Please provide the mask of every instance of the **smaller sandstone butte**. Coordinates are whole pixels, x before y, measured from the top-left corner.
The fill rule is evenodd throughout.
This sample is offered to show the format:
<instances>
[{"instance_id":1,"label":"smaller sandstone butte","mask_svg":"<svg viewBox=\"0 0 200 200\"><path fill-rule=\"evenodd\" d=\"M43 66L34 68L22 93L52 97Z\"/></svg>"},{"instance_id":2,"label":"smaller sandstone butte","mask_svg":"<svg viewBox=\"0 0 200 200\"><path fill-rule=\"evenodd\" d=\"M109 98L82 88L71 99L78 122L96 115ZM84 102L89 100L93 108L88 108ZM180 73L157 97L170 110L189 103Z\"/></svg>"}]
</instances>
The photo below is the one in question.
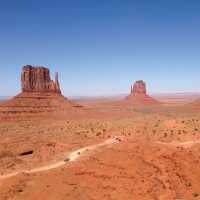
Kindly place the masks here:
<instances>
[{"instance_id":1,"label":"smaller sandstone butte","mask_svg":"<svg viewBox=\"0 0 200 200\"><path fill-rule=\"evenodd\" d=\"M126 99L128 103L135 105L145 105L154 104L158 104L159 102L151 97L147 94L146 85L146 83L142 80L138 80L140 81L136 81L132 86L131 84L131 91L130 95L127 96Z\"/></svg>"},{"instance_id":2,"label":"smaller sandstone butte","mask_svg":"<svg viewBox=\"0 0 200 200\"><path fill-rule=\"evenodd\" d=\"M19 114L23 116L24 114L28 115L33 114L50 113L48 112L63 111L61 112L69 111L70 108L77 107L81 107L81 106L69 100L61 94L60 86L58 79L58 74L56 72L55 81L51 80L50 76L50 72L48 68L42 67L34 67L30 65L27 65L22 68L21 79L22 92L16 96L12 99L7 101L0 104L0 116L6 114L6 115L11 114Z\"/></svg>"},{"instance_id":3,"label":"smaller sandstone butte","mask_svg":"<svg viewBox=\"0 0 200 200\"><path fill-rule=\"evenodd\" d=\"M61 93L60 87L58 79L58 73L56 73L55 81L51 80L50 76L50 72L48 68L42 67L34 67L30 65L27 65L23 67L21 75L21 78L22 92L50 92Z\"/></svg>"},{"instance_id":4,"label":"smaller sandstone butte","mask_svg":"<svg viewBox=\"0 0 200 200\"><path fill-rule=\"evenodd\" d=\"M138 82L137 80L133 86L131 86L131 94L139 95L143 94L146 95L146 84L143 80L139 80Z\"/></svg>"}]
</instances>

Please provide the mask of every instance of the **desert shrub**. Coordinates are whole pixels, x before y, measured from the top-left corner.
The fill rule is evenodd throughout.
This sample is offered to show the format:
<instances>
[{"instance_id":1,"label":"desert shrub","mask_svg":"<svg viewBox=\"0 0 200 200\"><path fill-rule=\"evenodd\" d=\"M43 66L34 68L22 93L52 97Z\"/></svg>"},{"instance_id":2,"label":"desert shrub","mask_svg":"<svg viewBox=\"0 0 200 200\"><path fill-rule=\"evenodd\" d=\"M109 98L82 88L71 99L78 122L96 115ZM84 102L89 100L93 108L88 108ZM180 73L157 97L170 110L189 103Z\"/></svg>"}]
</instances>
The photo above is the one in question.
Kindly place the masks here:
<instances>
[{"instance_id":1,"label":"desert shrub","mask_svg":"<svg viewBox=\"0 0 200 200\"><path fill-rule=\"evenodd\" d=\"M192 197L198 197L200 195L196 192L195 191L192 195L194 196Z\"/></svg>"}]
</instances>

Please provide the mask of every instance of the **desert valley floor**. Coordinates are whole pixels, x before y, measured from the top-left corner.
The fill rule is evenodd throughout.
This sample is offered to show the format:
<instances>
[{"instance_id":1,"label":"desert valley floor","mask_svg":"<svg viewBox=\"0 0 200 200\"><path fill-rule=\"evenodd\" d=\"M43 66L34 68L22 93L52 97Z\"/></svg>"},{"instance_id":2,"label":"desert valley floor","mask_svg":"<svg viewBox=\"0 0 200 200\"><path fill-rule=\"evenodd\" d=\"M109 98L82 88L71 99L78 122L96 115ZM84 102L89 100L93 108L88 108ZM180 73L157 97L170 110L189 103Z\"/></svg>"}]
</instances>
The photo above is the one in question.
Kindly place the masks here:
<instances>
[{"instance_id":1,"label":"desert valley floor","mask_svg":"<svg viewBox=\"0 0 200 200\"><path fill-rule=\"evenodd\" d=\"M11 114L1 118L0 127L0 200L6 200L84 200L185 200L200 199L200 113L197 108L182 105L168 105L164 104L153 106L134 107L109 101L89 101L78 102L84 107L57 113L29 116Z\"/></svg>"}]
</instances>

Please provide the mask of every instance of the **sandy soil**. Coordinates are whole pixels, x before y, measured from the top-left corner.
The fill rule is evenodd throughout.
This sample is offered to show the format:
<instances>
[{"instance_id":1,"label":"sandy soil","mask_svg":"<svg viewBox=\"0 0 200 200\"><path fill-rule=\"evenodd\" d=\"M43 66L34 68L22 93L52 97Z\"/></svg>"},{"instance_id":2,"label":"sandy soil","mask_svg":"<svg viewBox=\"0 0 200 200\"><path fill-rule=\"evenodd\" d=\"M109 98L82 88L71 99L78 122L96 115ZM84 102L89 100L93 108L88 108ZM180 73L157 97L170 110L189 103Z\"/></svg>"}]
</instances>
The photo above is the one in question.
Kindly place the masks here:
<instances>
[{"instance_id":1,"label":"sandy soil","mask_svg":"<svg viewBox=\"0 0 200 200\"><path fill-rule=\"evenodd\" d=\"M41 200L45 199L52 200L122 200L187 200L200 199L200 113L188 107L163 105L137 108L114 102L85 104L84 110L72 111L39 117L28 118L23 116L3 119L0 123L0 200Z\"/></svg>"}]
</instances>

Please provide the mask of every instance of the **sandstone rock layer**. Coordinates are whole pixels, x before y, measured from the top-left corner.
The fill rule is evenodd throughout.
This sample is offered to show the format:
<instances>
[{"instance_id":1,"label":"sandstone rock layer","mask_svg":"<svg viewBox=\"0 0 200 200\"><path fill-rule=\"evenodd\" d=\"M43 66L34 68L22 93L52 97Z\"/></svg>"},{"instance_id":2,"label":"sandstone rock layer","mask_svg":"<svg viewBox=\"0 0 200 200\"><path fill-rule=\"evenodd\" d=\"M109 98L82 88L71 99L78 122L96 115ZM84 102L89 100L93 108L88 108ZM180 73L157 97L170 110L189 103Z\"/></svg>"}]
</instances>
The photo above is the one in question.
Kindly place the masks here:
<instances>
[{"instance_id":1,"label":"sandstone rock layer","mask_svg":"<svg viewBox=\"0 0 200 200\"><path fill-rule=\"evenodd\" d=\"M26 65L28 66L24 66L22 70L21 77L22 92L50 92L61 93L60 87L58 79L58 73L56 73L55 81L51 80L50 76L50 72L48 68L42 67L34 67L30 65Z\"/></svg>"}]
</instances>

